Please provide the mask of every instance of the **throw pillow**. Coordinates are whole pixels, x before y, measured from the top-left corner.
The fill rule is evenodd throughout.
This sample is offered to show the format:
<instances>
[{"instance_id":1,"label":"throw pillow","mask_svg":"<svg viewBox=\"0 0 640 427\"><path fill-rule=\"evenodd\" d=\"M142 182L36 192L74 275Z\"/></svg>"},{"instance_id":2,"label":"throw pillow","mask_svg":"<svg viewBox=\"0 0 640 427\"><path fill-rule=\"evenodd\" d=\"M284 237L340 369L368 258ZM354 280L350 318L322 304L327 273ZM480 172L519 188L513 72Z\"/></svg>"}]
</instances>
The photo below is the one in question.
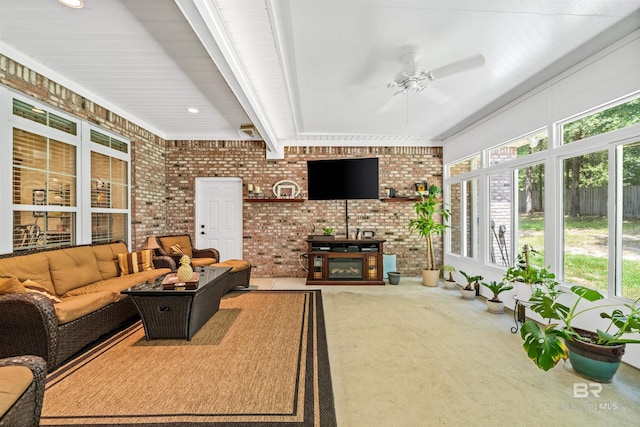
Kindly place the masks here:
<instances>
[{"instance_id":1,"label":"throw pillow","mask_svg":"<svg viewBox=\"0 0 640 427\"><path fill-rule=\"evenodd\" d=\"M10 277L8 278L0 278L0 295L4 294L21 293L25 292L25 288L21 283L16 277Z\"/></svg>"},{"instance_id":2,"label":"throw pillow","mask_svg":"<svg viewBox=\"0 0 640 427\"><path fill-rule=\"evenodd\" d=\"M34 281L27 279L22 284L24 287L26 292L37 293L44 295L50 299L55 303L59 303L63 301L59 298L44 286Z\"/></svg>"},{"instance_id":3,"label":"throw pillow","mask_svg":"<svg viewBox=\"0 0 640 427\"><path fill-rule=\"evenodd\" d=\"M143 250L141 251L118 254L118 258L122 276L148 270L153 270L154 268L152 260L152 250Z\"/></svg>"},{"instance_id":4,"label":"throw pillow","mask_svg":"<svg viewBox=\"0 0 640 427\"><path fill-rule=\"evenodd\" d=\"M180 244L175 244L170 247L171 254L181 254L183 253L183 249Z\"/></svg>"}]
</instances>

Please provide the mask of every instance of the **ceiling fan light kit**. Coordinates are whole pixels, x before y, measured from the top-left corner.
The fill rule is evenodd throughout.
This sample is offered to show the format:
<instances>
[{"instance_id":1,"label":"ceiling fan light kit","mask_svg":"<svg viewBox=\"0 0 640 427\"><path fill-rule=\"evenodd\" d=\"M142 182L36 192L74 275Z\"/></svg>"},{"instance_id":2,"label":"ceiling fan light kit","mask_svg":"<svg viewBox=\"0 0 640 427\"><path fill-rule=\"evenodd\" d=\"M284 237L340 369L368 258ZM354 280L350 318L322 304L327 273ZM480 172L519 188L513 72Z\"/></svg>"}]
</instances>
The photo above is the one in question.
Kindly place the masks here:
<instances>
[{"instance_id":1,"label":"ceiling fan light kit","mask_svg":"<svg viewBox=\"0 0 640 427\"><path fill-rule=\"evenodd\" d=\"M434 88L431 83L437 79L445 77L472 69L480 66L484 64L484 57L481 55L476 55L429 71L425 69L418 64L419 56L416 52L407 52L400 58L406 67L400 73L396 74L392 81L386 86L389 88L400 88L400 90L395 92L393 96L402 94L406 94L410 91L418 93L422 93L429 87L431 89L427 92L434 101L441 103L446 102L449 97L444 93ZM384 106L378 111L382 112L388 110L393 103Z\"/></svg>"}]
</instances>

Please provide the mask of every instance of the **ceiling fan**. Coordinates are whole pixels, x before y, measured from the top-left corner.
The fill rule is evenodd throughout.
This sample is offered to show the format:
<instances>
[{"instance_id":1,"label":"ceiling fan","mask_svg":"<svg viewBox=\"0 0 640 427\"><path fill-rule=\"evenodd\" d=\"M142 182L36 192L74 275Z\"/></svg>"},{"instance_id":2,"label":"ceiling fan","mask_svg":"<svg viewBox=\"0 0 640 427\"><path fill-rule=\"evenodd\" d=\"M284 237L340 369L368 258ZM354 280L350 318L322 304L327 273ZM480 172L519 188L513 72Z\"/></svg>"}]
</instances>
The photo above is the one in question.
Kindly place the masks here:
<instances>
[{"instance_id":1,"label":"ceiling fan","mask_svg":"<svg viewBox=\"0 0 640 427\"><path fill-rule=\"evenodd\" d=\"M385 112L393 107L400 97L396 95L408 94L410 92L414 92L423 94L437 103L444 103L449 99L449 95L431 85L431 82L448 76L466 71L483 65L485 61L484 57L479 54L449 64L432 70L426 70L418 64L419 55L414 51L403 54L402 59L405 65L402 71L395 75L392 82L387 85L388 88L398 88L391 99L378 110L379 114Z\"/></svg>"}]
</instances>

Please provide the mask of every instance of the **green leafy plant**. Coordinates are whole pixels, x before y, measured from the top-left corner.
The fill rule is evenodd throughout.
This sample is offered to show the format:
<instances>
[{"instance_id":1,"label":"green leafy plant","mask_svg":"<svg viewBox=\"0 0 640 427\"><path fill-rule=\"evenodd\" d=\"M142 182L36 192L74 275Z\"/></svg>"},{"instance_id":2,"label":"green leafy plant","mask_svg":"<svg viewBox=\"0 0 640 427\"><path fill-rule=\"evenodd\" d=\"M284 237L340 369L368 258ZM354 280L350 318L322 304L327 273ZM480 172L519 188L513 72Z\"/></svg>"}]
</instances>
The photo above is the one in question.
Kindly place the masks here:
<instances>
[{"instance_id":1,"label":"green leafy plant","mask_svg":"<svg viewBox=\"0 0 640 427\"><path fill-rule=\"evenodd\" d=\"M544 289L540 288L531 298L531 310L550 321L557 320L557 323L550 323L541 327L537 322L530 320L524 323L521 330L521 335L524 341L523 346L529 357L541 369L546 371L554 367L561 360L568 359L568 350L563 340L577 340L599 345L608 346L631 343L640 343L638 339L625 338L625 334L640 333L640 298L631 304L594 304L584 307L584 303L594 303L605 298L599 291L578 285L571 287L571 292L576 300L569 306L562 304L558 300L561 295L569 293L557 287L557 283L552 283ZM574 320L582 314L595 310L601 310L606 307L618 307L609 313L604 311L600 313L600 317L609 320L609 326L604 330L597 329L595 334L587 334L573 327ZM619 307L626 306L625 312Z\"/></svg>"},{"instance_id":2,"label":"green leafy plant","mask_svg":"<svg viewBox=\"0 0 640 427\"><path fill-rule=\"evenodd\" d=\"M530 257L538 253L529 245L523 245L523 251L519 254L515 264L507 269L502 279L507 282L521 282L530 285L549 285L558 284L555 280L555 274L545 268L541 268L531 265Z\"/></svg>"},{"instance_id":3,"label":"green leafy plant","mask_svg":"<svg viewBox=\"0 0 640 427\"><path fill-rule=\"evenodd\" d=\"M426 270L438 270L435 263L435 257L433 241L433 236L441 236L444 231L449 227L446 223L449 219L451 215L450 210L446 209L441 197L441 188L436 185L430 185L424 184L424 191L417 191L422 200L416 202L413 207L417 217L409 221L409 228L412 234L416 232L425 239L426 245Z\"/></svg>"},{"instance_id":4,"label":"green leafy plant","mask_svg":"<svg viewBox=\"0 0 640 427\"><path fill-rule=\"evenodd\" d=\"M330 227L323 227L322 230L324 234L325 235L329 236L334 234L335 230L334 228Z\"/></svg>"},{"instance_id":5,"label":"green leafy plant","mask_svg":"<svg viewBox=\"0 0 640 427\"><path fill-rule=\"evenodd\" d=\"M482 282L479 284L489 289L493 293L493 297L489 301L498 302L502 302L498 296L503 292L513 289L513 286L509 283L492 281L488 283Z\"/></svg>"},{"instance_id":6,"label":"green leafy plant","mask_svg":"<svg viewBox=\"0 0 640 427\"><path fill-rule=\"evenodd\" d=\"M460 270L459 272L464 276L467 282L467 285L463 288L469 290L474 289L474 285L478 285L480 281L484 279L484 277L480 275L473 276L464 272Z\"/></svg>"},{"instance_id":7,"label":"green leafy plant","mask_svg":"<svg viewBox=\"0 0 640 427\"><path fill-rule=\"evenodd\" d=\"M442 271L448 273L448 278L445 279L450 282L451 282L455 281L453 277L453 274L456 270L454 266L452 265L443 265L442 269L444 270Z\"/></svg>"}]
</instances>

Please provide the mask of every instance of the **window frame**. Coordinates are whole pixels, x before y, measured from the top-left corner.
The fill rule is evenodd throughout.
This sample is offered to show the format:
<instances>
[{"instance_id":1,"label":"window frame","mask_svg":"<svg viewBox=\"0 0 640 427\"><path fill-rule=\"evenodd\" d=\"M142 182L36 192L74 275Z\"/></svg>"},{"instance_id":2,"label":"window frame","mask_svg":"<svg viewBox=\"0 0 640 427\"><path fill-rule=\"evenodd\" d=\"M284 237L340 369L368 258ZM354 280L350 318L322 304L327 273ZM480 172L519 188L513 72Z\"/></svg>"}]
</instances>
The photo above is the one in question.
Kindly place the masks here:
<instances>
[{"instance_id":1,"label":"window frame","mask_svg":"<svg viewBox=\"0 0 640 427\"><path fill-rule=\"evenodd\" d=\"M132 218L131 195L132 186L131 179L131 143L130 139L70 114L15 90L0 85L0 122L7 126L0 126L0 139L2 146L9 155L0 156L0 170L13 171L13 137L14 129L18 129L36 134L45 138L52 139L75 146L76 165L75 206L49 206L13 204L13 173L0 174L0 210L5 218L12 220L0 222L0 234L7 236L13 236L13 213L17 211L33 211L70 212L75 215L75 227L72 231L74 245L92 244L91 223L92 213L99 212L126 214L126 243L129 247L131 240L131 224ZM99 208L91 208L91 166L90 157L92 151L125 161L127 169L127 209ZM51 127L13 114L13 103L14 99L68 120L76 124L76 136ZM91 129L128 145L126 153L91 141L90 136ZM9 253L14 252L13 239L1 239L0 244L0 253Z\"/></svg>"}]
</instances>

